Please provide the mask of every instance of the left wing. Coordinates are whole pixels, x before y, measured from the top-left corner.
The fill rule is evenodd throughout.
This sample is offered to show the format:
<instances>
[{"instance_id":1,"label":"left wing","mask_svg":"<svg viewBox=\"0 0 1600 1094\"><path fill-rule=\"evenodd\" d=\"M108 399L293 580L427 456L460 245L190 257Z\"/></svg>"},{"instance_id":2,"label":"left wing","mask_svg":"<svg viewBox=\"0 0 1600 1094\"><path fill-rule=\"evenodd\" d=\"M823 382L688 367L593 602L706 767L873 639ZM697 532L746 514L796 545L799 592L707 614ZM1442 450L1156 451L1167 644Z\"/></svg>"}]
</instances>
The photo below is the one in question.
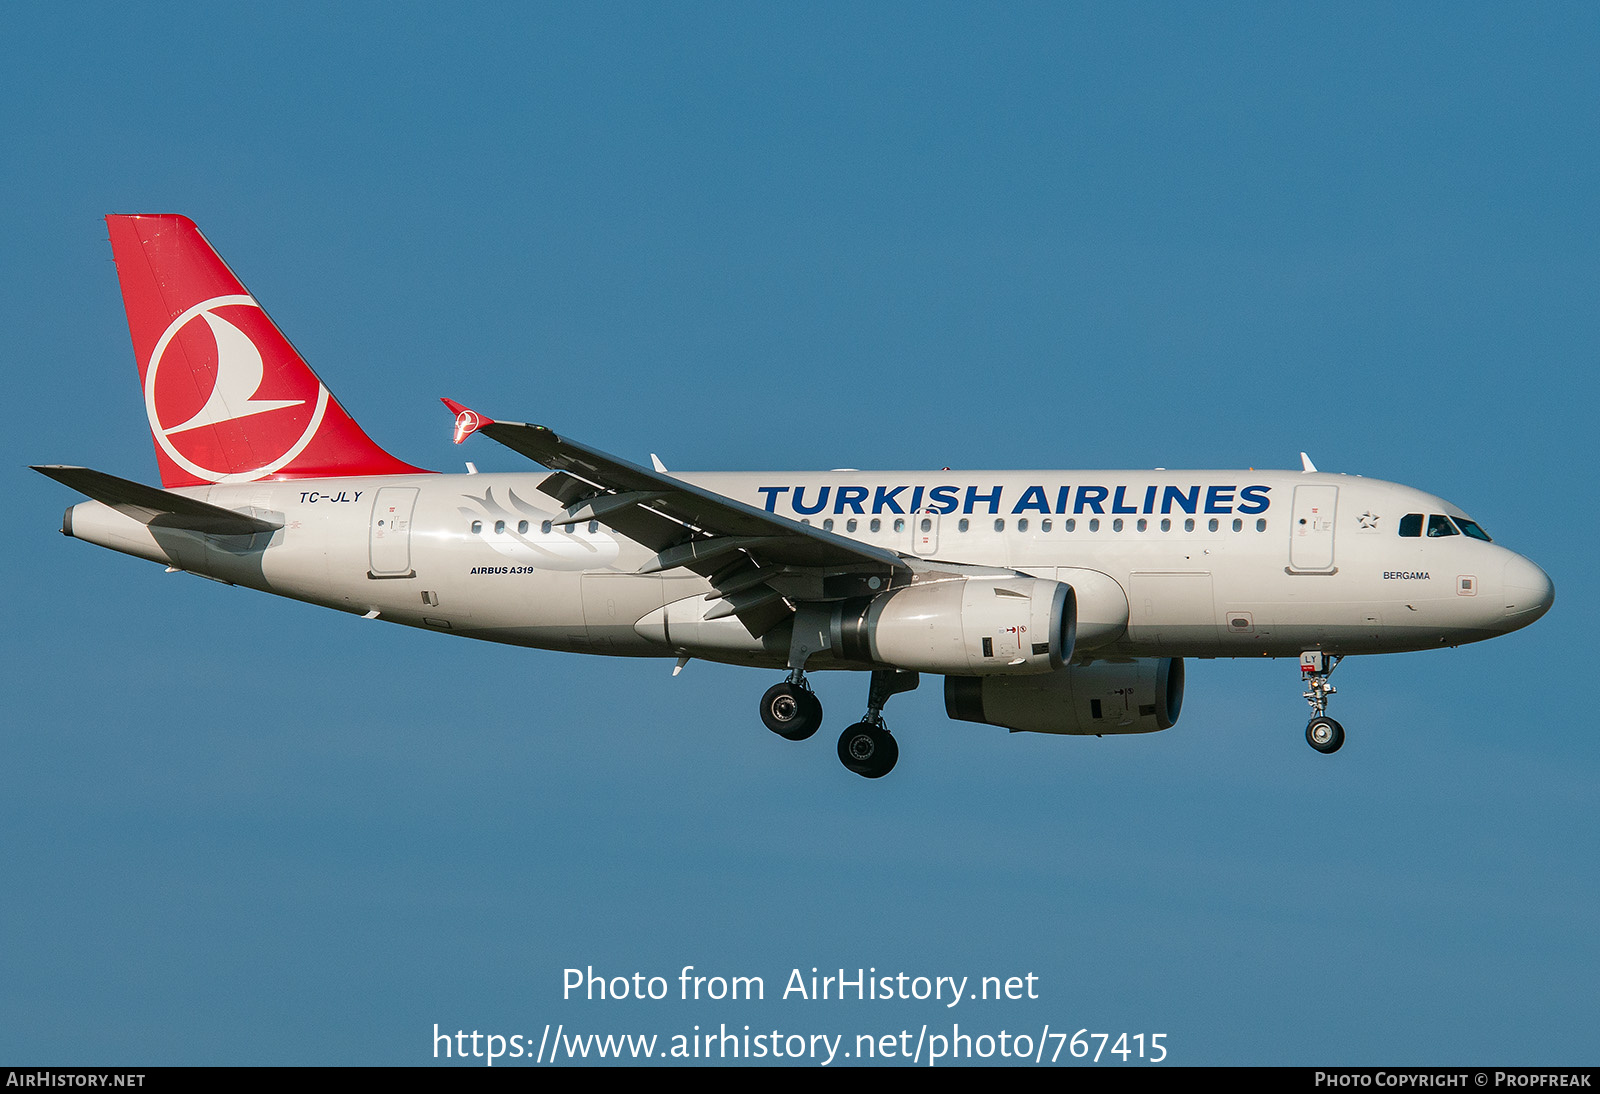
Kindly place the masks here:
<instances>
[{"instance_id":1,"label":"left wing","mask_svg":"<svg viewBox=\"0 0 1600 1094\"><path fill-rule=\"evenodd\" d=\"M895 573L909 571L905 556L791 520L564 438L542 425L493 421L445 398L444 403L457 413L457 444L475 430L557 472L539 486L566 505L553 524L599 520L657 553L638 570L645 574L683 567L709 578L714 590L706 599L722 601L707 613L708 620L734 614L758 638L792 616L794 602L840 599L883 587Z\"/></svg>"}]
</instances>

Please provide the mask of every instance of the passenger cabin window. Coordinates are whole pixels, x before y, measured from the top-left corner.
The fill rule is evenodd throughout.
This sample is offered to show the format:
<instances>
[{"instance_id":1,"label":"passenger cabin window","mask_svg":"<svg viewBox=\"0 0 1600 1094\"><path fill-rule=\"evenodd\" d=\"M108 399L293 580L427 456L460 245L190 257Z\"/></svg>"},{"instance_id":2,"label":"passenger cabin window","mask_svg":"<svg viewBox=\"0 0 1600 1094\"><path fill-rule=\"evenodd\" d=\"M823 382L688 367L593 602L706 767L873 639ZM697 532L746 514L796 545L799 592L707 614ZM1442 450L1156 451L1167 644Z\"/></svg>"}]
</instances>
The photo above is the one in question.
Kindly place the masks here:
<instances>
[{"instance_id":1,"label":"passenger cabin window","mask_svg":"<svg viewBox=\"0 0 1600 1094\"><path fill-rule=\"evenodd\" d=\"M471 530L472 534L481 534L483 525L481 521L473 521L471 524Z\"/></svg>"},{"instance_id":2,"label":"passenger cabin window","mask_svg":"<svg viewBox=\"0 0 1600 1094\"><path fill-rule=\"evenodd\" d=\"M1437 514L1429 515L1427 534L1429 538L1435 538L1458 535L1459 533L1447 516Z\"/></svg>"},{"instance_id":3,"label":"passenger cabin window","mask_svg":"<svg viewBox=\"0 0 1600 1094\"><path fill-rule=\"evenodd\" d=\"M1399 523L1399 536L1410 538L1420 537L1422 528L1423 515L1419 513L1412 513L1402 517Z\"/></svg>"}]
</instances>

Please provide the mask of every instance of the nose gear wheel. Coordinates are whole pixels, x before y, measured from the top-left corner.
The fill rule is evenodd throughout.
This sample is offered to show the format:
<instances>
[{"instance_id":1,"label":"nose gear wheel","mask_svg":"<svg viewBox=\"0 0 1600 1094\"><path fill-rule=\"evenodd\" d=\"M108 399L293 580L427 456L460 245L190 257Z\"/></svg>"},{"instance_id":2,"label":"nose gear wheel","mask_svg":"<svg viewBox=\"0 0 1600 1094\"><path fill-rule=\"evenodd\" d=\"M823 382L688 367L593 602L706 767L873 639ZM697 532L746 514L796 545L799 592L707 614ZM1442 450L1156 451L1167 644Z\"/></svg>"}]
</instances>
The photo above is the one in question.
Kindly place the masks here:
<instances>
[{"instance_id":1,"label":"nose gear wheel","mask_svg":"<svg viewBox=\"0 0 1600 1094\"><path fill-rule=\"evenodd\" d=\"M1328 754L1338 751L1344 741L1344 731L1339 721L1323 716L1311 718L1306 731L1306 738L1311 747L1321 753Z\"/></svg>"}]
</instances>

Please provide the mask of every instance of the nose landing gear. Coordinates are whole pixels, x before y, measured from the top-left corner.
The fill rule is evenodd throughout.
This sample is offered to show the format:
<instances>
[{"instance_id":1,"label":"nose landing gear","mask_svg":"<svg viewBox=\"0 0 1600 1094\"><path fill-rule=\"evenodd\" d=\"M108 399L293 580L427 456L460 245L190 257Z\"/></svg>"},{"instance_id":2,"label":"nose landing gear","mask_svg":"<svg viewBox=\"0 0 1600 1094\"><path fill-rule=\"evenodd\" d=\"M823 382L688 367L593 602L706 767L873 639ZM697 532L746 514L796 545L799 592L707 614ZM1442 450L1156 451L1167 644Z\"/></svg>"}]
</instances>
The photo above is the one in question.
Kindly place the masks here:
<instances>
[{"instance_id":1,"label":"nose landing gear","mask_svg":"<svg viewBox=\"0 0 1600 1094\"><path fill-rule=\"evenodd\" d=\"M1302 653L1300 661L1303 679L1309 685L1303 695L1312 708L1312 717L1307 725L1306 738L1311 747L1321 753L1330 754L1338 751L1344 742L1345 734L1340 723L1326 715L1328 698L1338 690L1327 680L1342 659L1342 655L1332 655L1319 651L1307 651Z\"/></svg>"}]
</instances>

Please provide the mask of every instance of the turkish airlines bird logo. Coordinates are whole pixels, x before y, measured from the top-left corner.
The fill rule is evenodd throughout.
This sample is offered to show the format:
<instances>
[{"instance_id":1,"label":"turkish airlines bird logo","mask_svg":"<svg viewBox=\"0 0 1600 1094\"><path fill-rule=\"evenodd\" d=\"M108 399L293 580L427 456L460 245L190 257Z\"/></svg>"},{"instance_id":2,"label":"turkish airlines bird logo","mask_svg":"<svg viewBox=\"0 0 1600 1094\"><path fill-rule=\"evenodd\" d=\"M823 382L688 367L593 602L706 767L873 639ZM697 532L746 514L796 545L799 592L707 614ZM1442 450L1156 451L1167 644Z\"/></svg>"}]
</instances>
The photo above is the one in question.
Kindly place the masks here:
<instances>
[{"instance_id":1,"label":"turkish airlines bird logo","mask_svg":"<svg viewBox=\"0 0 1600 1094\"><path fill-rule=\"evenodd\" d=\"M144 380L147 413L156 442L177 464L201 480L219 483L252 481L267 476L293 460L315 436L330 396L249 295L215 297L187 309L167 327L151 354Z\"/></svg>"},{"instance_id":2,"label":"turkish airlines bird logo","mask_svg":"<svg viewBox=\"0 0 1600 1094\"><path fill-rule=\"evenodd\" d=\"M254 398L264 377L265 365L257 348L239 328L209 312L203 312L199 315L209 327L216 343L217 363L214 385L204 406L190 420L165 429L168 436L206 425L214 425L285 407L303 405L304 400L266 400Z\"/></svg>"},{"instance_id":3,"label":"turkish airlines bird logo","mask_svg":"<svg viewBox=\"0 0 1600 1094\"><path fill-rule=\"evenodd\" d=\"M454 438L454 444L460 444L470 435L479 429L483 423L479 415L470 409L462 409L457 415L455 423Z\"/></svg>"}]
</instances>

